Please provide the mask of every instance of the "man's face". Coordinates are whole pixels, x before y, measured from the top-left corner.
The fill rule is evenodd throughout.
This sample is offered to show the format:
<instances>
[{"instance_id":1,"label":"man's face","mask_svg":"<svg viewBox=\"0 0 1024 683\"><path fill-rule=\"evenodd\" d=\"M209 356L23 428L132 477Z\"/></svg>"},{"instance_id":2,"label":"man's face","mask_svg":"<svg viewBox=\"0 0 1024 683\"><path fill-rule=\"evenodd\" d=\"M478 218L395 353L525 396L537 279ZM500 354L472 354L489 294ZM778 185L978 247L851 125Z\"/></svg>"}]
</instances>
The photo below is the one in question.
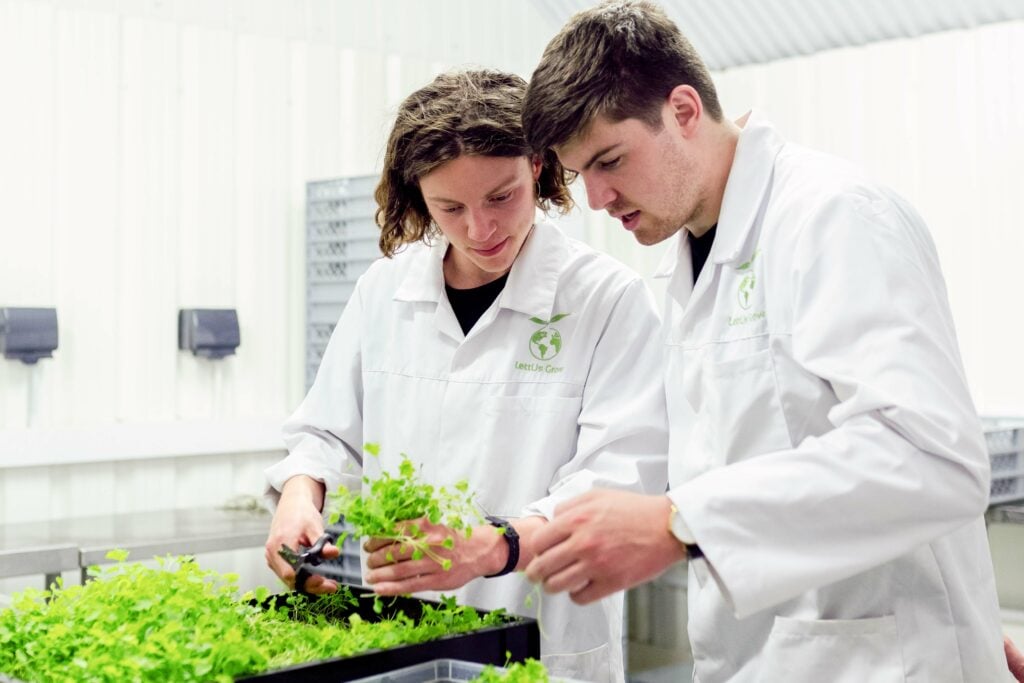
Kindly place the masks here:
<instances>
[{"instance_id":1,"label":"man's face","mask_svg":"<svg viewBox=\"0 0 1024 683\"><path fill-rule=\"evenodd\" d=\"M694 145L681 135L668 105L662 108L662 126L656 131L646 122L632 118L614 123L600 116L577 137L554 149L564 167L578 172L585 183L589 206L595 210L604 210L623 224L641 244L650 245L663 241L685 226L693 223L703 211L703 182L698 161L694 158Z\"/></svg>"}]
</instances>

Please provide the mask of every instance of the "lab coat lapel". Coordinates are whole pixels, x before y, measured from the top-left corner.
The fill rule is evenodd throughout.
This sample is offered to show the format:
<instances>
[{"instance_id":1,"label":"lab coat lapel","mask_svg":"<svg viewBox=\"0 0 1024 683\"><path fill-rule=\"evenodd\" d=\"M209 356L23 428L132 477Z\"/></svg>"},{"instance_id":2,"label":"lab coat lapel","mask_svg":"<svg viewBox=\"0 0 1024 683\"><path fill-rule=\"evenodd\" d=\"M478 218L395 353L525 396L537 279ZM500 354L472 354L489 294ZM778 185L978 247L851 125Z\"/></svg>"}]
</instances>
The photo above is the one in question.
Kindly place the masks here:
<instances>
[{"instance_id":1,"label":"lab coat lapel","mask_svg":"<svg viewBox=\"0 0 1024 683\"><path fill-rule=\"evenodd\" d=\"M714 243L708 260L718 265L733 262L741 258L748 259L756 245L748 243L757 232L753 230L768 194L776 159L785 142L774 128L751 112L739 138L731 170L726 185Z\"/></svg>"},{"instance_id":2,"label":"lab coat lapel","mask_svg":"<svg viewBox=\"0 0 1024 683\"><path fill-rule=\"evenodd\" d=\"M694 291L692 272L691 246L685 228L679 230L670 240L666 251L652 277L656 279L668 279L667 294L677 302L680 308L685 308Z\"/></svg>"},{"instance_id":3,"label":"lab coat lapel","mask_svg":"<svg viewBox=\"0 0 1024 683\"><path fill-rule=\"evenodd\" d=\"M563 234L555 227L546 223L536 223L522 248L510 272L508 281L499 299L499 307L516 311L529 316L549 320L555 314L554 307L555 294L559 277L568 259L568 243Z\"/></svg>"},{"instance_id":4,"label":"lab coat lapel","mask_svg":"<svg viewBox=\"0 0 1024 683\"><path fill-rule=\"evenodd\" d=\"M439 237L429 246L417 244L409 247L411 249L425 249L429 252L413 260L408 271L393 297L394 300L412 303L419 302L435 303L434 323L437 331L460 343L465 337L444 290L443 260L449 246L447 239Z\"/></svg>"},{"instance_id":5,"label":"lab coat lapel","mask_svg":"<svg viewBox=\"0 0 1024 683\"><path fill-rule=\"evenodd\" d=\"M758 217L768 195L776 157L785 143L772 127L751 113L741 133L725 190L714 242L706 264L695 284L693 280L691 247L686 230L677 231L675 246L668 249L654 277L670 277L667 289L668 295L678 304L678 333L682 334L688 329L693 311L704 296L717 290L718 279L717 266L733 262L741 258L749 259L757 245L748 243L756 239Z\"/></svg>"}]
</instances>

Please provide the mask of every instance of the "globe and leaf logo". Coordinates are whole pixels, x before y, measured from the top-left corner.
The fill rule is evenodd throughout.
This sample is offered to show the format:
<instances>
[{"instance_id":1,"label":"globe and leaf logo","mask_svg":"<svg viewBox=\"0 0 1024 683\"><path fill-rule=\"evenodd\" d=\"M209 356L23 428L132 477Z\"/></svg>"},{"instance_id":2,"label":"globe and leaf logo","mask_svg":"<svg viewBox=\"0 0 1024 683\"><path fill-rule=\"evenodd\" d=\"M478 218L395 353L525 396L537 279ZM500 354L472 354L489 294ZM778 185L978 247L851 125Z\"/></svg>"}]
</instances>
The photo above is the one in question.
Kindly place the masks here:
<instances>
[{"instance_id":1,"label":"globe and leaf logo","mask_svg":"<svg viewBox=\"0 0 1024 683\"><path fill-rule=\"evenodd\" d=\"M760 249L755 249L749 260L739 265L736 270L740 272L745 272L739 283L737 294L738 303L742 309L749 309L752 302L751 298L756 284L756 277L752 269L753 264L759 253Z\"/></svg>"},{"instance_id":2,"label":"globe and leaf logo","mask_svg":"<svg viewBox=\"0 0 1024 683\"><path fill-rule=\"evenodd\" d=\"M562 349L562 338L560 332L551 325L568 316L570 313L560 313L555 315L549 320L545 320L538 317L531 317L530 321L542 327L531 335L529 342L529 349L532 356L538 360L547 361L553 359Z\"/></svg>"}]
</instances>

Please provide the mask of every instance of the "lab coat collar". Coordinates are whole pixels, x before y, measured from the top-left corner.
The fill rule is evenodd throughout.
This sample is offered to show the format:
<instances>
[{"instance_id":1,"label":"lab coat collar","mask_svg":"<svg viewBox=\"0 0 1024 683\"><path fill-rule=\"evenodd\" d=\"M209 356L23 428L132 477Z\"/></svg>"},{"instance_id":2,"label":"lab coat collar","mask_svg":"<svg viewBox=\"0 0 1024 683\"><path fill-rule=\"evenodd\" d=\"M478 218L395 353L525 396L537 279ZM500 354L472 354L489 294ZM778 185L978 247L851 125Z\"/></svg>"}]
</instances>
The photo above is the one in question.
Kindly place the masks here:
<instances>
[{"instance_id":1,"label":"lab coat collar","mask_svg":"<svg viewBox=\"0 0 1024 683\"><path fill-rule=\"evenodd\" d=\"M397 301L416 302L432 302L437 303L441 301L444 289L443 258L447 251L449 244L448 240L441 235L432 239L430 244L417 243L407 246L411 250L429 250L427 258L411 258L409 269L392 298Z\"/></svg>"},{"instance_id":2,"label":"lab coat collar","mask_svg":"<svg viewBox=\"0 0 1024 683\"><path fill-rule=\"evenodd\" d=\"M548 223L538 222L534 226L513 265L507 282L499 298L499 306L547 320L553 315L554 299L557 282L568 255L568 242L564 235L554 226ZM443 260L449 246L449 241L441 235L429 247L419 244L411 245L409 249L429 249L429 258L413 258L408 271L393 298L398 301L439 303L443 298L444 287Z\"/></svg>"},{"instance_id":3,"label":"lab coat collar","mask_svg":"<svg viewBox=\"0 0 1024 683\"><path fill-rule=\"evenodd\" d=\"M537 221L523 246L510 272L508 280L499 300L499 306L548 321L554 314L554 299L558 281L568 257L568 240L553 224Z\"/></svg>"},{"instance_id":4,"label":"lab coat collar","mask_svg":"<svg viewBox=\"0 0 1024 683\"><path fill-rule=\"evenodd\" d=\"M718 265L734 261L741 257L749 258L751 245L746 244L771 181L776 158L784 145L784 141L772 126L751 111L748 115L747 121L740 134L732 166L726 184L713 247L709 259Z\"/></svg>"},{"instance_id":5,"label":"lab coat collar","mask_svg":"<svg viewBox=\"0 0 1024 683\"><path fill-rule=\"evenodd\" d=\"M739 138L734 159L726 185L714 243L709 259L712 263L721 264L731 262L746 254L744 247L768 187L774 167L775 160L785 142L773 127L752 111L748 116ZM678 231L668 243L668 247L653 275L656 279L671 278L680 265L690 265L690 244L685 228Z\"/></svg>"},{"instance_id":6,"label":"lab coat collar","mask_svg":"<svg viewBox=\"0 0 1024 683\"><path fill-rule=\"evenodd\" d=\"M658 279L670 278L675 272L679 264L687 260L683 257L689 255L690 251L690 245L689 241L686 237L687 231L684 229L680 229L666 242L667 248L663 254L656 269L652 275L653 278Z\"/></svg>"}]
</instances>

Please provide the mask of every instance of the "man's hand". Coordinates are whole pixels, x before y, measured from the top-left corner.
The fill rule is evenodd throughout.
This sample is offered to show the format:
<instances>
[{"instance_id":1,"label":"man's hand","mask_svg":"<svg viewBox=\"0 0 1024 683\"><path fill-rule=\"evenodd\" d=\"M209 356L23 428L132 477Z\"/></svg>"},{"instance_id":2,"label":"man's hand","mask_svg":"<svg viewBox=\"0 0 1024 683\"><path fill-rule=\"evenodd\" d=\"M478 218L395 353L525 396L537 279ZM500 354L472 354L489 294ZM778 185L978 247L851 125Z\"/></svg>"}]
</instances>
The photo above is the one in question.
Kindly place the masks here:
<instances>
[{"instance_id":1,"label":"man's hand","mask_svg":"<svg viewBox=\"0 0 1024 683\"><path fill-rule=\"evenodd\" d=\"M294 588L295 570L277 553L283 543L296 551L299 545L310 546L324 533L324 525L320 510L324 494L323 484L306 476L298 476L287 480L271 524L269 535L265 547L265 557L268 567L288 586ZM337 591L338 583L313 574L307 580L303 589L310 593L327 593ZM325 558L335 558L341 553L335 545L326 544L322 553Z\"/></svg>"},{"instance_id":2,"label":"man's hand","mask_svg":"<svg viewBox=\"0 0 1024 683\"><path fill-rule=\"evenodd\" d=\"M684 547L668 530L671 502L665 495L656 496L609 490L593 490L557 507L554 519L537 532L534 539L536 555L525 571L532 582L542 582L545 591L551 593L568 591L572 600L579 604L587 604L614 593L650 580L685 557Z\"/></svg>"},{"instance_id":3,"label":"man's hand","mask_svg":"<svg viewBox=\"0 0 1024 683\"><path fill-rule=\"evenodd\" d=\"M398 595L427 590L451 590L459 588L475 578L495 573L501 570L508 558L508 545L496 528L490 525L475 526L469 539L463 530L453 530L445 526L431 524L426 518L409 521L426 534L424 539L437 559L425 555L418 559L412 559L413 549L407 544L397 543L389 539L370 539L363 547L369 554L367 565L370 570L364 578L379 595ZM446 571L437 560L451 560L450 568ZM445 539L450 539L451 548L444 548Z\"/></svg>"},{"instance_id":4,"label":"man's hand","mask_svg":"<svg viewBox=\"0 0 1024 683\"><path fill-rule=\"evenodd\" d=\"M1024 683L1024 655L1017 649L1012 641L1008 636L1004 635L1004 650L1010 672L1019 683Z\"/></svg>"}]
</instances>

